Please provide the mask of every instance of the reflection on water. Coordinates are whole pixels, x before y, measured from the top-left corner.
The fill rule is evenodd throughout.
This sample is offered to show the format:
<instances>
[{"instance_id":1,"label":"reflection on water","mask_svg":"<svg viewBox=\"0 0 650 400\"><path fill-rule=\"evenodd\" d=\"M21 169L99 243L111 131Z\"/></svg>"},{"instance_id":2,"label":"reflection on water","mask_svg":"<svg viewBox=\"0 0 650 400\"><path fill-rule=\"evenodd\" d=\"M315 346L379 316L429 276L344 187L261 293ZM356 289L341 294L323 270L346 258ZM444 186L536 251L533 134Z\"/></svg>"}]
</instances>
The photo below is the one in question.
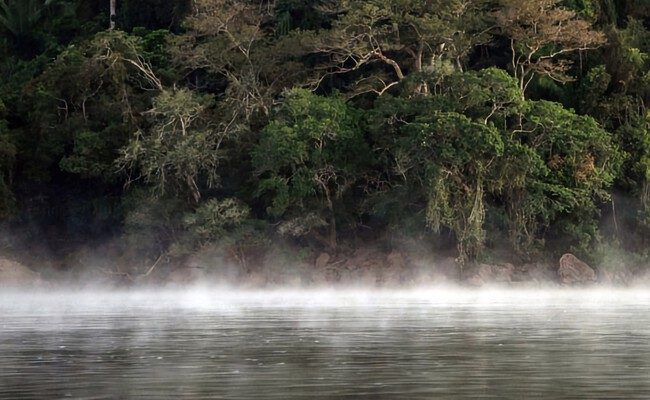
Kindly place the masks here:
<instances>
[{"instance_id":1,"label":"reflection on water","mask_svg":"<svg viewBox=\"0 0 650 400\"><path fill-rule=\"evenodd\" d=\"M650 296L644 292L523 292L452 292L446 291L376 292L285 292L251 293L203 289L199 291L32 295L24 293L0 293L0 398L195 398L254 399L325 398L413 399L420 398L556 398L615 399L650 398Z\"/></svg>"}]
</instances>

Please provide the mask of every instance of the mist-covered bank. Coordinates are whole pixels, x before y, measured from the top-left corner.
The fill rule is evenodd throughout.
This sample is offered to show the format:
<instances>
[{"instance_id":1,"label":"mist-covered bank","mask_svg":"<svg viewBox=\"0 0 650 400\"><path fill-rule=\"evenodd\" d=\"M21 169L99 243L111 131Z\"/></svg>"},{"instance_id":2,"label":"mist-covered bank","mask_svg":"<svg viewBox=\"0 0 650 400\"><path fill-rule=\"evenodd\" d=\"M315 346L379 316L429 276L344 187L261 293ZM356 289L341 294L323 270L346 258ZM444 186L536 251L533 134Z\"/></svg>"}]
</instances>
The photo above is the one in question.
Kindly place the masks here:
<instances>
[{"instance_id":1,"label":"mist-covered bank","mask_svg":"<svg viewBox=\"0 0 650 400\"><path fill-rule=\"evenodd\" d=\"M335 253L323 250L280 246L273 251L256 255L244 254L246 262L242 262L242 255L234 255L217 246L209 246L183 258L175 258L163 255L155 259L130 254L111 243L81 249L58 258L36 252L27 253L14 251L6 252L0 256L0 287L30 287L35 289L99 287L115 288L166 287L190 287L194 285L211 285L234 288L341 288L352 287L393 289L451 285L458 287L478 288L495 286L517 288L525 287L558 288L593 287L629 287L650 285L650 267L638 259L619 254L608 254L600 264L590 265L569 252L558 259L541 259L536 262L518 262L512 258L503 260L463 262L449 254L432 252L430 245L410 239L392 248L369 243Z\"/></svg>"}]
</instances>

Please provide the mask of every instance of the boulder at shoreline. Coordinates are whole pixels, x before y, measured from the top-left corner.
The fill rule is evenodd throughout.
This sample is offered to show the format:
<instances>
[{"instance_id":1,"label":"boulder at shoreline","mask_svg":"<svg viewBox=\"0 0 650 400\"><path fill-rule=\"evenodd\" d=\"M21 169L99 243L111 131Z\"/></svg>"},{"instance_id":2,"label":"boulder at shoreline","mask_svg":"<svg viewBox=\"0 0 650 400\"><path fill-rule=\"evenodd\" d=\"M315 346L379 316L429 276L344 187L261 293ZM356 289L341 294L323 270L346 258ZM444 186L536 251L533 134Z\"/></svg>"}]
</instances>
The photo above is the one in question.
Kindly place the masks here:
<instances>
[{"instance_id":1,"label":"boulder at shoreline","mask_svg":"<svg viewBox=\"0 0 650 400\"><path fill-rule=\"evenodd\" d=\"M567 253L560 258L558 273L560 280L560 282L565 285L582 285L596 282L597 278L594 269L584 262L579 259L573 254Z\"/></svg>"}]
</instances>

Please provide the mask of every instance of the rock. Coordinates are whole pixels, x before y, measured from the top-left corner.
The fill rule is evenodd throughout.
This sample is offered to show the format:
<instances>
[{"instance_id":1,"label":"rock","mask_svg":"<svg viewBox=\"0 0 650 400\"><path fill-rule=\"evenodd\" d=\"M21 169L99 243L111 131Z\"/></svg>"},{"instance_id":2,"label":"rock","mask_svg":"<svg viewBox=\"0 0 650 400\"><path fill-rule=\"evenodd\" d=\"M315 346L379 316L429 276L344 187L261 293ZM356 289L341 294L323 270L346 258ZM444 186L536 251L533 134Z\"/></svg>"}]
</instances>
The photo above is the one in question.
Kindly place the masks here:
<instances>
[{"instance_id":1,"label":"rock","mask_svg":"<svg viewBox=\"0 0 650 400\"><path fill-rule=\"evenodd\" d=\"M39 273L33 271L20 263L4 258L0 258L0 286L36 286L41 285L44 283Z\"/></svg>"},{"instance_id":2,"label":"rock","mask_svg":"<svg viewBox=\"0 0 650 400\"><path fill-rule=\"evenodd\" d=\"M560 265L558 271L561 283L567 285L576 285L592 283L596 281L596 273L589 265L582 261L572 254L569 253L562 256L560 260Z\"/></svg>"},{"instance_id":3,"label":"rock","mask_svg":"<svg viewBox=\"0 0 650 400\"><path fill-rule=\"evenodd\" d=\"M328 253L322 252L317 258L315 262L315 267L320 270L321 269L325 268L328 264L331 258L331 257Z\"/></svg>"}]
</instances>

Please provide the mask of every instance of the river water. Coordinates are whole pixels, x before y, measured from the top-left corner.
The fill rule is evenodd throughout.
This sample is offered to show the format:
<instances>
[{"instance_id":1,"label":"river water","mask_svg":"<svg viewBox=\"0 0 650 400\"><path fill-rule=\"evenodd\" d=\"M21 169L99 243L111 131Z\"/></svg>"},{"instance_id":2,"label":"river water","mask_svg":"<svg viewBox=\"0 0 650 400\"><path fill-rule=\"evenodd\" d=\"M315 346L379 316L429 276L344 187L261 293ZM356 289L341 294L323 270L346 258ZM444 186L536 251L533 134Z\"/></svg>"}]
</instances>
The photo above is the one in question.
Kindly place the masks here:
<instances>
[{"instance_id":1,"label":"river water","mask_svg":"<svg viewBox=\"0 0 650 400\"><path fill-rule=\"evenodd\" d=\"M180 291L85 292L36 294L0 291L0 398L123 398L308 399L321 398L414 399L481 398L510 399L544 398L561 399L650 399L650 291L641 290L570 290L560 291L494 290L472 291L436 289L401 291L282 291L252 292L205 288Z\"/></svg>"}]
</instances>

